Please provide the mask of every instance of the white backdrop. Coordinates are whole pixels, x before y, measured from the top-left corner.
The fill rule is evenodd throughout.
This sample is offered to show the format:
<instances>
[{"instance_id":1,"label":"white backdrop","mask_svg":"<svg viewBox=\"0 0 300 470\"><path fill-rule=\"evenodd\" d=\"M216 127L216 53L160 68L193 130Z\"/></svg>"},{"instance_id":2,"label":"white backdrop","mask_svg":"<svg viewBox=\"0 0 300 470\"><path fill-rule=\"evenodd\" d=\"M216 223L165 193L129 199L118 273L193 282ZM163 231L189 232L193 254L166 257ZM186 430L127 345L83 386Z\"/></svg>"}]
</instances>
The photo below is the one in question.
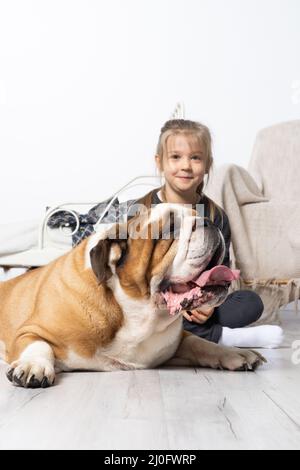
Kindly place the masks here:
<instances>
[{"instance_id":1,"label":"white backdrop","mask_svg":"<svg viewBox=\"0 0 300 470\"><path fill-rule=\"evenodd\" d=\"M155 172L153 156L160 127L169 116L178 100L185 101L186 117L207 123L213 133L215 162L217 166L227 161L247 166L256 132L261 128L278 122L300 118L300 68L299 55L300 33L300 0L108 0L0 0L0 155L1 161L0 214L2 222L31 218L43 214L45 206L55 201L78 200L102 200L135 175Z\"/></svg>"}]
</instances>

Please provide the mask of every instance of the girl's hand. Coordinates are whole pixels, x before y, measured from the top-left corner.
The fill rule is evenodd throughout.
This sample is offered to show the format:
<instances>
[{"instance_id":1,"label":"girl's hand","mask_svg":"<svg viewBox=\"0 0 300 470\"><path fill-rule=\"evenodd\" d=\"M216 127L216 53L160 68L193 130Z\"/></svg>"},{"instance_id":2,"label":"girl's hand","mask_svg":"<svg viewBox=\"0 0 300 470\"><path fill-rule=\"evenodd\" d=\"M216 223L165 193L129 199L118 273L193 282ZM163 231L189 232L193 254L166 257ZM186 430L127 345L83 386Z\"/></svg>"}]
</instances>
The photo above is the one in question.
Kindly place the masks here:
<instances>
[{"instance_id":1,"label":"girl's hand","mask_svg":"<svg viewBox=\"0 0 300 470\"><path fill-rule=\"evenodd\" d=\"M192 322L192 321L196 323L201 324L205 323L211 316L213 314L214 310L215 307L214 307L206 309L204 308L200 310L200 309L189 311L185 311L184 310L183 315L188 321Z\"/></svg>"}]
</instances>

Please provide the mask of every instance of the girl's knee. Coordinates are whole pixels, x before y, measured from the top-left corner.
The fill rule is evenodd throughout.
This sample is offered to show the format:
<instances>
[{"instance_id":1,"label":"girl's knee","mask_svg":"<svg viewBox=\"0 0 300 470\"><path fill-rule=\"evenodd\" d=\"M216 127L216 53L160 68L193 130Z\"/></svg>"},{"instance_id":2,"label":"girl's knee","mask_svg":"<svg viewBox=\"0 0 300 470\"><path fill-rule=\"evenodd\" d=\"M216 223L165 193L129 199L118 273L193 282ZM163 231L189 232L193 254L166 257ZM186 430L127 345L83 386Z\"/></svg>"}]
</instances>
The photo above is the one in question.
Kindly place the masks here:
<instances>
[{"instance_id":1,"label":"girl's knee","mask_svg":"<svg viewBox=\"0 0 300 470\"><path fill-rule=\"evenodd\" d=\"M264 305L262 300L260 296L255 292L250 290L243 290L241 291L243 298L244 302L243 303L247 309L248 314L250 314L251 318L249 316L249 319L252 323L256 321L260 318L262 314L264 309Z\"/></svg>"}]
</instances>

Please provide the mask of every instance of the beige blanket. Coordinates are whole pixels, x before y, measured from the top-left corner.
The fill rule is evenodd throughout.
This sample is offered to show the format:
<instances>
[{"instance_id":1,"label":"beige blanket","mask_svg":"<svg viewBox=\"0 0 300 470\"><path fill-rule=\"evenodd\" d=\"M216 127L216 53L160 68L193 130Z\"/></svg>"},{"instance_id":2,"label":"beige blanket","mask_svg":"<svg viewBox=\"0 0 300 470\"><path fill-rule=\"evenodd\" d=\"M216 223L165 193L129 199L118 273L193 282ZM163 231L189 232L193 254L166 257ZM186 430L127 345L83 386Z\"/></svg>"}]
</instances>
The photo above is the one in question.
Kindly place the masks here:
<instances>
[{"instance_id":1,"label":"beige blanket","mask_svg":"<svg viewBox=\"0 0 300 470\"><path fill-rule=\"evenodd\" d=\"M229 218L232 234L231 255L232 267L241 270L241 279L232 285L232 290L241 289L253 289L261 296L265 306L264 313L260 322L278 320L278 309L294 300L296 311L300 290L300 206L299 201L276 198L271 199L263 195L261 190L247 170L236 165L225 165L213 172L209 182L204 191L210 197L222 207L223 207ZM287 284L279 285L274 285L274 281L287 280ZM295 184L300 185L299 180L295 178ZM253 281L251 286L245 281Z\"/></svg>"}]
</instances>

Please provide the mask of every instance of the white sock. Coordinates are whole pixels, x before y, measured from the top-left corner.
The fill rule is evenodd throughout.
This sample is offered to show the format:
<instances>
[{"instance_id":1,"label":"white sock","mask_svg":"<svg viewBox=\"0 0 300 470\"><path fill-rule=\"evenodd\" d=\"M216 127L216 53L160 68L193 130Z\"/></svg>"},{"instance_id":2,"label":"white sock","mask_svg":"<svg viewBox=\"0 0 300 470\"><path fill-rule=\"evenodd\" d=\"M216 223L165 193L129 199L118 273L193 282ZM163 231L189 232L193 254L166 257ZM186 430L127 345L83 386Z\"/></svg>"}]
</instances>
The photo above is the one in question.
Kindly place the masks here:
<instances>
[{"instance_id":1,"label":"white sock","mask_svg":"<svg viewBox=\"0 0 300 470\"><path fill-rule=\"evenodd\" d=\"M264 348L275 348L279 346L282 342L283 338L283 331L281 327L274 325L264 325L260 326L243 328L234 328L222 327L222 335L219 341L219 344L225 346L243 347Z\"/></svg>"}]
</instances>

